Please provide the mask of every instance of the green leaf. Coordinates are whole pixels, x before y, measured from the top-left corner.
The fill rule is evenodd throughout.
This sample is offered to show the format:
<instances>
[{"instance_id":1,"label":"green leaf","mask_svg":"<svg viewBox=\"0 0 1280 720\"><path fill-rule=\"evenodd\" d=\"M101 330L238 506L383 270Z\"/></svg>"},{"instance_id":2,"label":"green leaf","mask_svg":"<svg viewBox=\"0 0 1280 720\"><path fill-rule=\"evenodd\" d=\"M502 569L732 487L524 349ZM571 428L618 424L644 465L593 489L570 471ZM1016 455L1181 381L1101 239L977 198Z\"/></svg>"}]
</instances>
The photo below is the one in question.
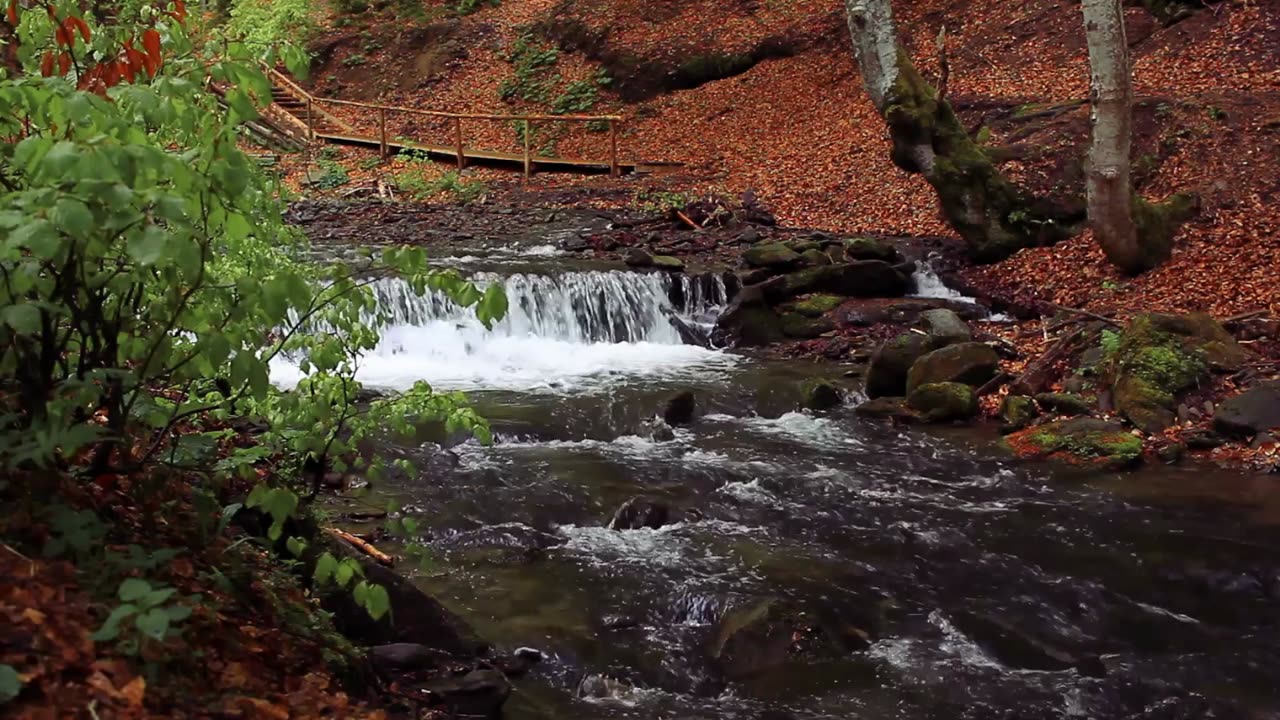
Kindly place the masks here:
<instances>
[{"instance_id":1,"label":"green leaf","mask_svg":"<svg viewBox=\"0 0 1280 720\"><path fill-rule=\"evenodd\" d=\"M13 700L20 694L22 687L22 683L16 669L9 665L5 664L0 664L0 704L7 703Z\"/></svg>"},{"instance_id":2,"label":"green leaf","mask_svg":"<svg viewBox=\"0 0 1280 720\"><path fill-rule=\"evenodd\" d=\"M135 626L141 633L158 641L163 641L170 625L170 615L163 609L157 608L137 616L135 620Z\"/></svg>"},{"instance_id":3,"label":"green leaf","mask_svg":"<svg viewBox=\"0 0 1280 720\"><path fill-rule=\"evenodd\" d=\"M53 224L46 220L34 220L22 226L10 234L5 246L27 248L37 259L50 259L56 256L60 243L59 234Z\"/></svg>"},{"instance_id":4,"label":"green leaf","mask_svg":"<svg viewBox=\"0 0 1280 720\"><path fill-rule=\"evenodd\" d=\"M164 230L154 225L148 225L141 233L130 237L127 246L127 252L134 261L145 266L153 265L163 257L167 246L168 237Z\"/></svg>"},{"instance_id":5,"label":"green leaf","mask_svg":"<svg viewBox=\"0 0 1280 720\"><path fill-rule=\"evenodd\" d=\"M121 604L113 609L104 623L91 637L96 642L112 641L119 636L119 626L122 620L136 612L137 607L131 604Z\"/></svg>"},{"instance_id":6,"label":"green leaf","mask_svg":"<svg viewBox=\"0 0 1280 720\"><path fill-rule=\"evenodd\" d=\"M121 601L126 602L133 602L143 597L152 591L152 586L145 580L138 578L126 578L120 585L118 591L118 596Z\"/></svg>"},{"instance_id":7,"label":"green leaf","mask_svg":"<svg viewBox=\"0 0 1280 720\"><path fill-rule=\"evenodd\" d=\"M51 218L55 226L64 233L79 240L85 240L94 229L94 217L86 204L75 198L63 198L58 201L52 211Z\"/></svg>"},{"instance_id":8,"label":"green leaf","mask_svg":"<svg viewBox=\"0 0 1280 720\"><path fill-rule=\"evenodd\" d=\"M365 609L374 620L379 620L391 610L389 596L386 589L381 585L370 585L364 604Z\"/></svg>"},{"instance_id":9,"label":"green leaf","mask_svg":"<svg viewBox=\"0 0 1280 720\"><path fill-rule=\"evenodd\" d=\"M292 536L287 539L286 544L287 550L295 557L300 557L305 550L307 543L299 537Z\"/></svg>"},{"instance_id":10,"label":"green leaf","mask_svg":"<svg viewBox=\"0 0 1280 720\"><path fill-rule=\"evenodd\" d=\"M175 623L180 622L190 617L193 611L191 607L184 605L170 605L162 609L168 616L171 623Z\"/></svg>"},{"instance_id":11,"label":"green leaf","mask_svg":"<svg viewBox=\"0 0 1280 720\"><path fill-rule=\"evenodd\" d=\"M150 591L138 600L138 605L144 609L153 608L163 603L173 596L176 591L174 588L163 588Z\"/></svg>"},{"instance_id":12,"label":"green leaf","mask_svg":"<svg viewBox=\"0 0 1280 720\"><path fill-rule=\"evenodd\" d=\"M332 578L340 566L337 560L330 552L324 552L317 560L315 568L313 573L313 577L317 584L322 585Z\"/></svg>"},{"instance_id":13,"label":"green leaf","mask_svg":"<svg viewBox=\"0 0 1280 720\"><path fill-rule=\"evenodd\" d=\"M29 304L18 304L8 306L0 310L0 320L20 334L33 335L41 330L41 314L38 308Z\"/></svg>"},{"instance_id":14,"label":"green leaf","mask_svg":"<svg viewBox=\"0 0 1280 720\"><path fill-rule=\"evenodd\" d=\"M359 567L356 561L349 559L344 559L338 566L335 575L335 580L339 587L345 587L349 584Z\"/></svg>"}]
</instances>

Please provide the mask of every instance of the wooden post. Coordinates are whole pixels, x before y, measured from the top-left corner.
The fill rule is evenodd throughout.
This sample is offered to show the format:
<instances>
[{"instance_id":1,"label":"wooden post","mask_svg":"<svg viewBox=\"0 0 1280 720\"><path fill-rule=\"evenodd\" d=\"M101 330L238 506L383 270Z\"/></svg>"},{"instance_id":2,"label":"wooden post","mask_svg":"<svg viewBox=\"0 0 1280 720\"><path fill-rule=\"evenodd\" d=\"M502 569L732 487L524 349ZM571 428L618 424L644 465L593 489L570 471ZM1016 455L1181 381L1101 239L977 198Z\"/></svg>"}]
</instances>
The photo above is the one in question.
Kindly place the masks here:
<instances>
[{"instance_id":1,"label":"wooden post","mask_svg":"<svg viewBox=\"0 0 1280 720\"><path fill-rule=\"evenodd\" d=\"M617 144L618 134L617 122L611 119L609 122L610 148L610 173L611 177L618 177L620 173Z\"/></svg>"},{"instance_id":2,"label":"wooden post","mask_svg":"<svg viewBox=\"0 0 1280 720\"><path fill-rule=\"evenodd\" d=\"M308 136L311 141L314 141L316 137L313 121L313 101L311 97L307 97L307 106L306 122L308 130Z\"/></svg>"},{"instance_id":3,"label":"wooden post","mask_svg":"<svg viewBox=\"0 0 1280 720\"><path fill-rule=\"evenodd\" d=\"M387 112L385 107L379 107L380 139L380 156L384 161L389 155L389 147L387 129Z\"/></svg>"},{"instance_id":4,"label":"wooden post","mask_svg":"<svg viewBox=\"0 0 1280 720\"><path fill-rule=\"evenodd\" d=\"M462 122L461 117L455 117L455 138L457 166L459 170L465 169L466 162L463 145Z\"/></svg>"},{"instance_id":5,"label":"wooden post","mask_svg":"<svg viewBox=\"0 0 1280 720\"><path fill-rule=\"evenodd\" d=\"M532 176L531 148L531 121L525 118L524 123L524 174L526 181Z\"/></svg>"}]
</instances>

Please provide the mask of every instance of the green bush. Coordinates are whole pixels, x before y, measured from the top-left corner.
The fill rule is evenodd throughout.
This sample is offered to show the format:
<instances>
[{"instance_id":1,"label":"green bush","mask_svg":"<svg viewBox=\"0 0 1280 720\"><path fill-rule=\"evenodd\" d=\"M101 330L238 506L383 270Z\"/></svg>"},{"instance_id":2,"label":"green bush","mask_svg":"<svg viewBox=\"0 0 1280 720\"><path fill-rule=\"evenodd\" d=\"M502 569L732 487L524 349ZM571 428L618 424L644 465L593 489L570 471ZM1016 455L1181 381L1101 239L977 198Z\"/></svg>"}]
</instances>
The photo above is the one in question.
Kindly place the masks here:
<instances>
[{"instance_id":1,"label":"green bush","mask_svg":"<svg viewBox=\"0 0 1280 720\"><path fill-rule=\"evenodd\" d=\"M459 201L463 203L473 202L486 193L489 187L481 181L464 179L458 171L452 171L434 180L427 180L419 169L411 168L394 175L396 186L415 200L420 201L443 194L451 194Z\"/></svg>"},{"instance_id":2,"label":"green bush","mask_svg":"<svg viewBox=\"0 0 1280 720\"><path fill-rule=\"evenodd\" d=\"M459 15L468 15L486 7L495 7L501 4L500 0L454 0L449 7Z\"/></svg>"},{"instance_id":3,"label":"green bush","mask_svg":"<svg viewBox=\"0 0 1280 720\"><path fill-rule=\"evenodd\" d=\"M285 43L301 46L315 33L318 27L316 19L316 4L310 0L234 0L228 24L229 34L239 37L260 50Z\"/></svg>"},{"instance_id":4,"label":"green bush","mask_svg":"<svg viewBox=\"0 0 1280 720\"><path fill-rule=\"evenodd\" d=\"M367 58L362 54L356 53L358 54L353 54L345 58L342 62L344 66L349 68L363 65L368 62Z\"/></svg>"},{"instance_id":5,"label":"green bush","mask_svg":"<svg viewBox=\"0 0 1280 720\"><path fill-rule=\"evenodd\" d=\"M559 52L557 48L539 39L532 30L526 30L516 40L504 57L513 67L515 76L503 82L499 89L500 98L505 101L522 100L536 102L546 102L550 97L551 90L560 79L552 70L558 61Z\"/></svg>"}]
</instances>

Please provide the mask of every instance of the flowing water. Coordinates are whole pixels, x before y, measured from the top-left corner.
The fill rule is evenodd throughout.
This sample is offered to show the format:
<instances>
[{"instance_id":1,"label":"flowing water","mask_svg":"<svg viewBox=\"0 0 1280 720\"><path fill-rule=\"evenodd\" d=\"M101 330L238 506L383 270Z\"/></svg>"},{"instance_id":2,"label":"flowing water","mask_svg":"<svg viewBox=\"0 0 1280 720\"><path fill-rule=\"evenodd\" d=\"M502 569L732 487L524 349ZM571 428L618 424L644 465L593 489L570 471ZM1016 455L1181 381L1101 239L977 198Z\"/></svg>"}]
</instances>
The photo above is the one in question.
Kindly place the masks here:
<instances>
[{"instance_id":1,"label":"flowing water","mask_svg":"<svg viewBox=\"0 0 1280 720\"><path fill-rule=\"evenodd\" d=\"M491 330L442 298L416 298L392 280L376 288L396 322L360 372L366 384L397 389L424 378L440 389L465 389L498 431L495 445L404 448L423 459L424 475L381 488L420 520L435 563L420 583L488 636L509 649L532 646L546 657L507 703L506 717L521 719L634 718L640 719L1249 718L1279 717L1280 623L1280 500L1267 479L1198 470L1091 476L1011 463L998 452L993 438L974 430L926 433L861 421L844 409L823 416L795 410L802 379L839 370L805 363L766 363L682 343L671 316L695 328L712 322L725 290L716 280L544 265L544 258L482 268L477 281L505 285L513 311ZM742 675L713 655L724 619L767 602L807 618L790 649L759 649L770 669ZM669 503L677 521L660 529L608 530L611 513L633 495ZM701 418L668 438L650 436L648 422L673 392L695 390ZM585 676L601 697L574 697ZM274 379L285 384L297 375L281 364Z\"/></svg>"}]
</instances>

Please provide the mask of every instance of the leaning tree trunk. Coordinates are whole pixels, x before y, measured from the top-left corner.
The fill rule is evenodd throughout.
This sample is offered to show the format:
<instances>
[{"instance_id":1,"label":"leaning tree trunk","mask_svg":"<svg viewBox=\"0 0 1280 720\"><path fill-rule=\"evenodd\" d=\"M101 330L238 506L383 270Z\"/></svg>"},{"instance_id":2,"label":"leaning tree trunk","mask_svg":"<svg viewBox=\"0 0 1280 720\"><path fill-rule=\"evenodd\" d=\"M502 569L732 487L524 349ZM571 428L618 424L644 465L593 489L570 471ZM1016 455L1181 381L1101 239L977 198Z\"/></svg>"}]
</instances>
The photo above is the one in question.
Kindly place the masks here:
<instances>
[{"instance_id":1,"label":"leaning tree trunk","mask_svg":"<svg viewBox=\"0 0 1280 720\"><path fill-rule=\"evenodd\" d=\"M888 124L893 143L893 162L905 171L921 174L937 192L946 220L966 242L973 257L981 261L996 261L1026 246L1050 244L1074 233L1073 225L1084 219L1077 213L1063 211L1029 197L1006 180L980 146L972 140L947 101L924 80L897 39L890 0L845 0L848 26L866 90L873 104Z\"/></svg>"},{"instance_id":2,"label":"leaning tree trunk","mask_svg":"<svg viewBox=\"0 0 1280 720\"><path fill-rule=\"evenodd\" d=\"M1091 70L1091 115L1092 137L1086 170L1087 203L1089 218L1096 239L1110 261L1126 272L1135 273L1148 269L1148 262L1139 241L1131 207L1130 149L1133 94L1127 43L1120 0L1083 0L1082 6Z\"/></svg>"}]
</instances>

